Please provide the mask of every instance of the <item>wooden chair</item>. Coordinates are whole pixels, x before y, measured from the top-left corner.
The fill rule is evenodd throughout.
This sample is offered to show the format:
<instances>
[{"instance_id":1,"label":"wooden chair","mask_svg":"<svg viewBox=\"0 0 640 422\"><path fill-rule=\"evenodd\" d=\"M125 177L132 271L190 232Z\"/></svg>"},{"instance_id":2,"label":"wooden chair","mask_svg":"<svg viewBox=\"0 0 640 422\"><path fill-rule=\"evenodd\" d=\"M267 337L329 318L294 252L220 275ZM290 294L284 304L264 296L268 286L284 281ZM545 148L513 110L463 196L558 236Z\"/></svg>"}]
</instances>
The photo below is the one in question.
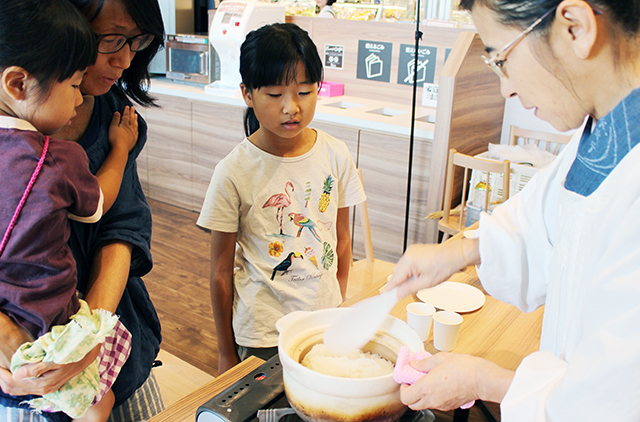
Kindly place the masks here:
<instances>
[{"instance_id":1,"label":"wooden chair","mask_svg":"<svg viewBox=\"0 0 640 422\"><path fill-rule=\"evenodd\" d=\"M442 241L462 230L466 226L467 202L468 192L467 188L471 175L469 170L475 170L481 173L485 184L489 185L490 173L502 174L502 202L509 198L510 172L510 160L499 161L483 159L459 153L454 149L450 149L448 158L445 185L445 191L442 217L438 224L438 229L444 233ZM489 209L491 195L487 192L483 209ZM458 167L464 169L462 178L455 174ZM451 212L459 202L458 212Z\"/></svg>"},{"instance_id":2,"label":"wooden chair","mask_svg":"<svg viewBox=\"0 0 640 422\"><path fill-rule=\"evenodd\" d=\"M562 147L570 141L572 137L571 135L566 135L527 129L522 128L512 125L510 128L509 145L525 145L531 143L533 143L541 149L556 155L561 151Z\"/></svg>"}]
</instances>

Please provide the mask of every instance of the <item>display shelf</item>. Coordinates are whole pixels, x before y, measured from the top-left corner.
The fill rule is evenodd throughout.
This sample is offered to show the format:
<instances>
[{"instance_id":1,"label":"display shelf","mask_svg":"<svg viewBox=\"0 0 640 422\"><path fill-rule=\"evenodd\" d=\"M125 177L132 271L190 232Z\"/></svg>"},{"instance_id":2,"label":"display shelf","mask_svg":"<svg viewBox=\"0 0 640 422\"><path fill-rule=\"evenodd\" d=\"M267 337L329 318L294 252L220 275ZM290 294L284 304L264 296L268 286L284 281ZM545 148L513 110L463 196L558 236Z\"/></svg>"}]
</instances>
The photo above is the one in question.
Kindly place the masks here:
<instances>
[{"instance_id":1,"label":"display shelf","mask_svg":"<svg viewBox=\"0 0 640 422\"><path fill-rule=\"evenodd\" d=\"M341 19L354 20L400 21L410 21L414 19L415 10L415 3L411 0L386 0L379 2L363 2L359 3L345 2L335 3L333 7L336 11L336 16Z\"/></svg>"},{"instance_id":2,"label":"display shelf","mask_svg":"<svg viewBox=\"0 0 640 422\"><path fill-rule=\"evenodd\" d=\"M285 5L285 11L286 15L291 16L316 16L316 2L313 0L280 0L276 2Z\"/></svg>"}]
</instances>

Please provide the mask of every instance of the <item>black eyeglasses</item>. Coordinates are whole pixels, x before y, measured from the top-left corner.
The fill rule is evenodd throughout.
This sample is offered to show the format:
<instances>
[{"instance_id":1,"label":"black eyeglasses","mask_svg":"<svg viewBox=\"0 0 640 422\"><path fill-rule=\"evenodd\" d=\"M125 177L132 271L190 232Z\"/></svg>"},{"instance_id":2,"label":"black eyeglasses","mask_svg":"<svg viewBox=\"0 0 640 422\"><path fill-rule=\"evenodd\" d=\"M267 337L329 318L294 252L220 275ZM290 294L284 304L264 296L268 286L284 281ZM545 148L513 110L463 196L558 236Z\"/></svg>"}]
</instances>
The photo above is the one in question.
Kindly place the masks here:
<instances>
[{"instance_id":1,"label":"black eyeglasses","mask_svg":"<svg viewBox=\"0 0 640 422\"><path fill-rule=\"evenodd\" d=\"M104 54L115 53L121 50L125 44L129 44L131 52L138 52L143 50L149 46L154 39L154 35L150 34L142 34L131 37L126 37L125 35L117 34L108 34L98 35L96 34L98 45L98 52Z\"/></svg>"}]
</instances>

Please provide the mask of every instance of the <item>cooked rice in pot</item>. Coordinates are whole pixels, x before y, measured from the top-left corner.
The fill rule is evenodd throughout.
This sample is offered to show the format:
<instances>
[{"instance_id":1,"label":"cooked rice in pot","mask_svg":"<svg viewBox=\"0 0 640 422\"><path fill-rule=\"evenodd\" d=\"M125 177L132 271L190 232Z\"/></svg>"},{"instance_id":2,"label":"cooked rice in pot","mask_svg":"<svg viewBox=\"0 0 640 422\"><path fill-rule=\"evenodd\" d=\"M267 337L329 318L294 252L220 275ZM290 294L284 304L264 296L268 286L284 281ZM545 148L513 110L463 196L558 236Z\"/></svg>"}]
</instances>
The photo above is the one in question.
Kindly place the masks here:
<instances>
[{"instance_id":1,"label":"cooked rice in pot","mask_svg":"<svg viewBox=\"0 0 640 422\"><path fill-rule=\"evenodd\" d=\"M315 345L303 359L301 364L317 372L329 375L348 378L368 378L391 374L394 368L394 364L377 354L357 350L345 355L334 355L330 353L325 345L321 343Z\"/></svg>"}]
</instances>

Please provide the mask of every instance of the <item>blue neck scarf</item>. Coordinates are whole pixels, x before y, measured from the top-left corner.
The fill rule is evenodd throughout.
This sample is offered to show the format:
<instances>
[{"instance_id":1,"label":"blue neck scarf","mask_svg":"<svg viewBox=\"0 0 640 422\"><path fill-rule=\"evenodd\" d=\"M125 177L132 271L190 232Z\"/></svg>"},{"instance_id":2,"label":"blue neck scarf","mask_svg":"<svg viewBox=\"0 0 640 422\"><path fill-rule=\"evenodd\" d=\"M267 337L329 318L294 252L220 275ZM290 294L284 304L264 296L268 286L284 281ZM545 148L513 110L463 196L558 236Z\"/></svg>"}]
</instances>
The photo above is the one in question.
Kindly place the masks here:
<instances>
[{"instance_id":1,"label":"blue neck scarf","mask_svg":"<svg viewBox=\"0 0 640 422\"><path fill-rule=\"evenodd\" d=\"M640 142L640 88L633 91L610 112L596 123L595 131L590 132L593 120L590 116L581 138L576 157L567 175L565 182L565 189L587 197L596 190L604 180L633 147Z\"/></svg>"}]
</instances>

